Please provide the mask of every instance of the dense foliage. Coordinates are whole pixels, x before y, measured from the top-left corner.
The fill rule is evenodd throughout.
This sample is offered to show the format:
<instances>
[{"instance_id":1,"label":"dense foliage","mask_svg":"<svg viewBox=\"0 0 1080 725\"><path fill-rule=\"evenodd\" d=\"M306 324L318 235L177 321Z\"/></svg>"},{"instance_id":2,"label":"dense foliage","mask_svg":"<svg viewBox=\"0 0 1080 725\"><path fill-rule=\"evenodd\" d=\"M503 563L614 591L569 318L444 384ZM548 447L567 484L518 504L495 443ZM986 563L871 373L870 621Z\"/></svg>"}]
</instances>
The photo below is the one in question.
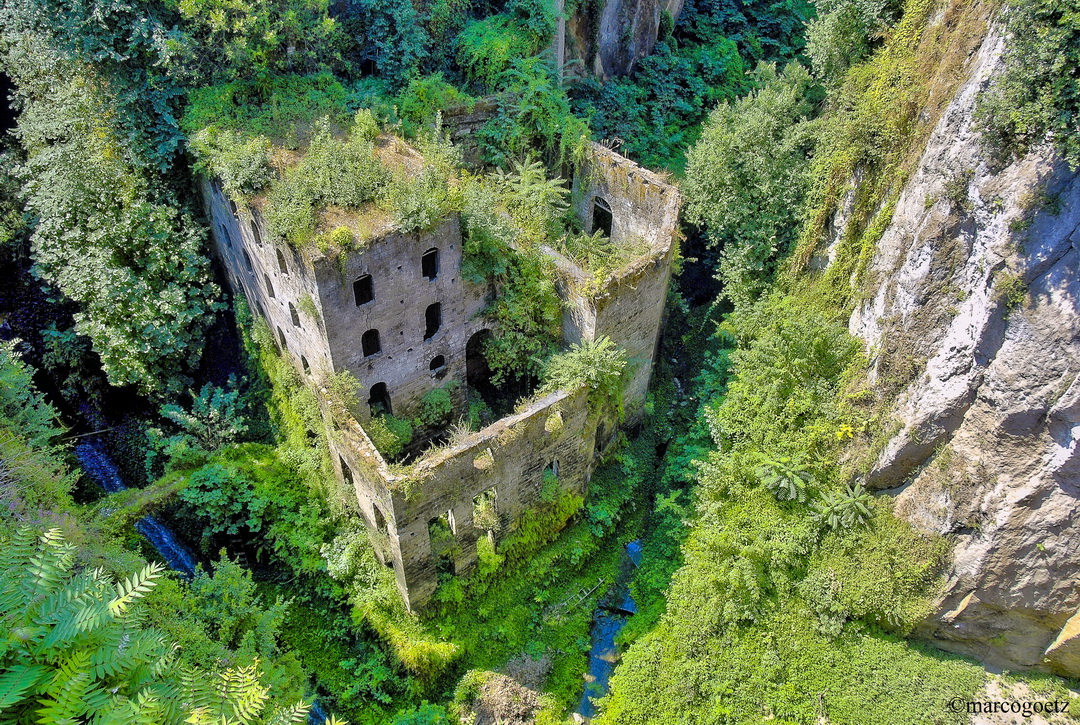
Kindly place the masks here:
<instances>
[{"instance_id":1,"label":"dense foliage","mask_svg":"<svg viewBox=\"0 0 1080 725\"><path fill-rule=\"evenodd\" d=\"M761 65L756 74L758 89L734 104L722 103L710 116L699 141L688 153L685 189L687 221L703 225L711 243L723 249L719 269L725 297L741 308L756 299L770 282L778 265L791 249L797 235L799 212L808 185L807 162L815 143L811 79L803 67L791 64L778 74L773 66Z\"/></svg>"},{"instance_id":2,"label":"dense foliage","mask_svg":"<svg viewBox=\"0 0 1080 725\"><path fill-rule=\"evenodd\" d=\"M580 698L594 608L627 580L640 610L617 638L624 651L598 723L957 722L941 705L950 698L970 699L986 678L980 667L906 641L937 588L948 542L914 530L861 486L867 455L880 445L895 381L869 386L861 347L843 326L921 142L960 79L942 59L973 49L984 28L969 2L687 0L677 19L661 12L659 42L628 77L598 80L549 62L557 9L551 0L341 0L149 0L145 2L6 0L0 5L2 69L15 81L18 128L0 166L0 250L23 277L34 312L4 321L27 339L0 343L0 622L13 636L0 645L0 717L39 722L300 722L312 694L356 723L437 724L469 712L497 673L538 672L536 723L555 725ZM460 211L464 237L462 278L487 289L485 354L494 386L588 389L609 446L584 496L563 492L555 467L542 473L541 504L513 523L502 520L494 495L474 500L473 521L482 530L472 573L452 575L455 540L441 517L428 526L442 568L433 604L419 617L401 605L384 531L367 531L353 489L338 485L317 395L242 303L235 304L236 327L213 277L195 183L213 175L237 206L263 206L272 239L330 256L365 245L373 222L416 233ZM722 285L721 300L693 309L676 289L641 428L613 433L630 362L606 338L558 352L563 311L548 246L586 270L585 295L645 244L582 232L570 213L568 177L591 134L642 162L681 173L686 212ZM998 163L1049 141L1076 167L1078 30L1075 4L1040 1L1008 7L1006 65L981 98L977 121ZM70 409L88 411L89 435L122 442L123 467L151 485L103 495L70 455L56 408L36 386L36 360ZM376 415L367 432L389 460L455 422L452 382L427 394L412 419ZM191 544L204 564L190 581L165 575L133 524L151 511ZM472 138L482 170L467 171L442 122L483 96L495 111ZM358 406L355 378L335 374L319 380L336 412ZM495 413L470 392L458 433L488 422ZM567 0L563 11L593 29L604 3ZM809 269L823 242L834 242L828 271ZM639 566L624 564L624 543L640 540ZM838 240L830 221L842 206L850 218ZM124 408L130 418L94 412L86 402ZM550 434L565 424L557 409L544 424ZM939 9L949 21L926 32ZM401 149L405 136L423 159Z\"/></svg>"},{"instance_id":3,"label":"dense foliage","mask_svg":"<svg viewBox=\"0 0 1080 725\"><path fill-rule=\"evenodd\" d=\"M1038 1L1010 5L1005 24L1011 39L1004 55L1005 71L993 79L989 91L981 97L977 115L987 143L1000 163L1048 140L1053 143L1073 169L1080 167L1080 50L1080 9L1075 2Z\"/></svg>"}]
</instances>

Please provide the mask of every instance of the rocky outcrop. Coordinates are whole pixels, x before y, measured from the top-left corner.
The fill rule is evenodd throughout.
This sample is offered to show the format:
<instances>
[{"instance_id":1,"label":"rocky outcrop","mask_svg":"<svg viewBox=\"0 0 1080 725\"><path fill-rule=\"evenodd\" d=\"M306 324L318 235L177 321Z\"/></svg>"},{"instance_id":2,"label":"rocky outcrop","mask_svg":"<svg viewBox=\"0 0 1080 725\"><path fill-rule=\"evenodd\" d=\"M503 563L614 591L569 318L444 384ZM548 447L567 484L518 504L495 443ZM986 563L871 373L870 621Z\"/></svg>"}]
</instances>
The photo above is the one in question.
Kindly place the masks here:
<instances>
[{"instance_id":1,"label":"rocky outcrop","mask_svg":"<svg viewBox=\"0 0 1080 725\"><path fill-rule=\"evenodd\" d=\"M591 75L601 79L622 76L632 72L638 61L652 51L658 39L662 13L666 12L675 20L683 8L683 0L584 0L568 18L559 21L553 47L555 57L559 67L567 74ZM557 2L559 17L563 16L564 0Z\"/></svg>"},{"instance_id":2,"label":"rocky outcrop","mask_svg":"<svg viewBox=\"0 0 1080 725\"><path fill-rule=\"evenodd\" d=\"M937 612L919 632L943 646L1007 668L1037 667L1065 674L1080 675L1080 567L1080 381L1080 178L1044 148L1002 169L990 169L972 118L978 93L1000 68L1004 40L999 32L990 32L969 64L969 76L936 125L917 168L908 181L870 267L868 296L850 317L850 331L867 342L879 379L900 368L919 371L896 400L896 430L873 467L869 485L895 494L896 513L923 529L950 535L955 547Z\"/></svg>"}]
</instances>

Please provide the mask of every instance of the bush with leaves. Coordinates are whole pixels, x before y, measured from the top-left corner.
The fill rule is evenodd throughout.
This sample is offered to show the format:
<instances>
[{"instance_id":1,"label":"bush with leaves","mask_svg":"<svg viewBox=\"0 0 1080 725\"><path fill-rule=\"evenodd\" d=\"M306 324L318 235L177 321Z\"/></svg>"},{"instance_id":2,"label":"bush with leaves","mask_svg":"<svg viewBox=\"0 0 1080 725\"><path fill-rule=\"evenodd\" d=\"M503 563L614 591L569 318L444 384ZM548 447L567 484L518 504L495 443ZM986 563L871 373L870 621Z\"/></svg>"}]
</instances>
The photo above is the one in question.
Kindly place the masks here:
<instances>
[{"instance_id":1,"label":"bush with leaves","mask_svg":"<svg viewBox=\"0 0 1080 725\"><path fill-rule=\"evenodd\" d=\"M330 70L341 59L338 50L342 41L340 28L328 12L328 3L324 0L187 0L176 5L181 21L177 32L173 33L173 50L178 52L173 64L180 66L178 73L200 84L239 80L263 81L268 78L287 73L313 73Z\"/></svg>"},{"instance_id":2,"label":"bush with leaves","mask_svg":"<svg viewBox=\"0 0 1080 725\"><path fill-rule=\"evenodd\" d=\"M595 340L572 345L568 351L552 357L545 367L543 389L548 391L560 389L573 390L582 386L588 389L593 400L611 408L622 416L622 395L628 363L624 352L607 337L603 336Z\"/></svg>"},{"instance_id":3,"label":"bush with leaves","mask_svg":"<svg viewBox=\"0 0 1080 725\"><path fill-rule=\"evenodd\" d=\"M392 725L452 725L452 721L445 708L439 705L430 704L426 702L418 706L401 712L392 720Z\"/></svg>"},{"instance_id":4,"label":"bush with leaves","mask_svg":"<svg viewBox=\"0 0 1080 725\"><path fill-rule=\"evenodd\" d=\"M180 491L179 498L192 516L203 522L204 528L203 533L204 539L220 534L232 536L245 532L258 533L263 525L263 517L269 501L257 494L253 479L239 467L221 462L212 462L195 470L186 476L186 486Z\"/></svg>"},{"instance_id":5,"label":"bush with leaves","mask_svg":"<svg viewBox=\"0 0 1080 725\"><path fill-rule=\"evenodd\" d=\"M176 428L171 433L157 427L147 429L148 445L146 467L149 477L155 478L166 471L201 465L211 453L239 441L249 428L242 413L242 404L235 379L230 377L229 388L223 388L207 383L192 399L190 411L175 403L166 404L160 408L160 417L173 423Z\"/></svg>"},{"instance_id":6,"label":"bush with leaves","mask_svg":"<svg viewBox=\"0 0 1080 725\"><path fill-rule=\"evenodd\" d=\"M89 716L95 721L180 722L184 710L175 688L181 683L173 649L156 630L140 628L136 603L153 588L163 569L153 564L119 583L99 569L74 573L75 547L67 542L57 528L40 534L26 529L0 545L0 617L4 630L14 635L0 651L0 711L15 721L31 720L43 723L75 722Z\"/></svg>"},{"instance_id":7,"label":"bush with leaves","mask_svg":"<svg viewBox=\"0 0 1080 725\"><path fill-rule=\"evenodd\" d=\"M813 486L816 482L811 471L797 460L784 456L774 460L761 455L761 463L755 470L756 474L767 489L771 492L781 501L796 501L800 503L806 503L808 495L808 486Z\"/></svg>"},{"instance_id":8,"label":"bush with leaves","mask_svg":"<svg viewBox=\"0 0 1080 725\"><path fill-rule=\"evenodd\" d=\"M372 442L383 457L388 460L394 460L400 455L412 439L413 435L413 427L410 421L387 414L385 415L373 416L365 426L365 430Z\"/></svg>"},{"instance_id":9,"label":"bush with leaves","mask_svg":"<svg viewBox=\"0 0 1080 725\"><path fill-rule=\"evenodd\" d=\"M54 80L32 101L21 118L20 135L28 156L25 168L27 209L39 219L32 238L34 273L77 303L76 332L89 338L110 382L117 386L137 385L144 394L163 395L180 391L186 386L185 373L201 358L203 332L220 304L214 301L218 290L211 280L208 260L201 251L205 233L191 214L157 186L157 180L123 151L125 141L110 120L115 117L113 99L95 88L88 77L71 68L72 76Z\"/></svg>"},{"instance_id":10,"label":"bush with leaves","mask_svg":"<svg viewBox=\"0 0 1080 725\"><path fill-rule=\"evenodd\" d=\"M249 138L237 131L211 126L199 130L188 140L198 160L197 169L220 180L222 188L227 196L237 202L241 202L265 189L274 179L270 158L271 146L269 139L261 135Z\"/></svg>"},{"instance_id":11,"label":"bush with leaves","mask_svg":"<svg viewBox=\"0 0 1080 725\"><path fill-rule=\"evenodd\" d=\"M562 304L555 289L551 260L532 246L518 243L524 237L521 228L506 209L504 194L495 184L475 182L466 186L463 219L465 236L461 272L472 284L488 284L493 299L482 314L493 323L492 335L484 344L483 352L492 374L492 383L498 385L516 377L536 377L542 372L544 361L555 351L561 328ZM540 235L550 213L544 210L540 216L541 227L533 232ZM518 208L527 209L527 203Z\"/></svg>"},{"instance_id":12,"label":"bush with leaves","mask_svg":"<svg viewBox=\"0 0 1080 725\"><path fill-rule=\"evenodd\" d=\"M820 0L815 4L817 15L807 26L807 51L815 76L828 85L834 86L841 80L848 69L868 56L872 50L884 37L886 32L899 18L903 4L898 0Z\"/></svg>"},{"instance_id":13,"label":"bush with leaves","mask_svg":"<svg viewBox=\"0 0 1080 725\"><path fill-rule=\"evenodd\" d=\"M808 120L815 109L808 96L812 80L800 65L791 64L779 74L772 65L759 66L756 76L759 90L733 104L723 103L711 114L699 142L688 153L687 177L683 188L687 200L686 219L704 227L710 243L723 251L719 271L724 296L740 307L749 304L762 292L797 237L799 210L808 186L807 159L814 146L814 123Z\"/></svg>"},{"instance_id":14,"label":"bush with leaves","mask_svg":"<svg viewBox=\"0 0 1080 725\"><path fill-rule=\"evenodd\" d=\"M31 447L47 448L63 431L57 412L33 383L33 370L24 362L16 350L15 341L0 341L0 423L17 432Z\"/></svg>"},{"instance_id":15,"label":"bush with leaves","mask_svg":"<svg viewBox=\"0 0 1080 725\"><path fill-rule=\"evenodd\" d=\"M975 121L982 132L985 143L999 163L1004 163L1047 140L1053 143L1072 169L1080 168L1080 81L1075 70L1080 64L1080 24L1077 20L1078 8L1073 0L1028 0L1024 2L1010 2L1004 18L1009 37L1004 54L1004 72L995 75L986 91L979 97Z\"/></svg>"},{"instance_id":16,"label":"bush with leaves","mask_svg":"<svg viewBox=\"0 0 1080 725\"><path fill-rule=\"evenodd\" d=\"M322 206L331 205L355 208L374 199L389 181L389 172L374 155L373 141L379 130L369 111L361 111L356 115L347 139L341 141L332 134L329 118L324 118L319 122L306 151L296 166L286 169L282 177L273 184L269 192L266 216L271 236L295 246L301 246L311 241L315 231L315 211Z\"/></svg>"},{"instance_id":17,"label":"bush with leaves","mask_svg":"<svg viewBox=\"0 0 1080 725\"><path fill-rule=\"evenodd\" d=\"M845 528L850 528L866 524L872 515L868 506L873 497L858 483L854 488L849 485L842 491L826 491L813 503L814 517L821 525L832 529Z\"/></svg>"},{"instance_id":18,"label":"bush with leaves","mask_svg":"<svg viewBox=\"0 0 1080 725\"><path fill-rule=\"evenodd\" d=\"M506 169L513 163L537 154L544 163L554 168L581 160L589 135L587 124L572 113L568 98L558 83L553 69L537 56L521 60L514 60L497 81L504 92L498 97L496 112L477 134L484 162Z\"/></svg>"}]
</instances>

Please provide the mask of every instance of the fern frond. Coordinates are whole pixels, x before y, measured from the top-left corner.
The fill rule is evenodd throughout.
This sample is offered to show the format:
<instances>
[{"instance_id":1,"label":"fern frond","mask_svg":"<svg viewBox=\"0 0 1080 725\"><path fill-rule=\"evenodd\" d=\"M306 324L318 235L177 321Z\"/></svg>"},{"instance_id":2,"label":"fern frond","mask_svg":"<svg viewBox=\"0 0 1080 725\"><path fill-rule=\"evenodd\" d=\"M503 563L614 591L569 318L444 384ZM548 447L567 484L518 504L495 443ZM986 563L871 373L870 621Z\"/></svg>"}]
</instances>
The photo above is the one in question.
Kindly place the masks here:
<instances>
[{"instance_id":1,"label":"fern frond","mask_svg":"<svg viewBox=\"0 0 1080 725\"><path fill-rule=\"evenodd\" d=\"M270 718L266 720L266 725L292 725L305 722L308 714L311 708L311 705L301 700L291 706L276 710Z\"/></svg>"},{"instance_id":2,"label":"fern frond","mask_svg":"<svg viewBox=\"0 0 1080 725\"><path fill-rule=\"evenodd\" d=\"M150 563L138 573L125 580L118 581L116 585L117 596L109 602L109 611L115 617L120 617L132 603L146 595L156 584L156 579L160 577L164 569L162 565L155 563Z\"/></svg>"},{"instance_id":3,"label":"fern frond","mask_svg":"<svg viewBox=\"0 0 1080 725\"><path fill-rule=\"evenodd\" d=\"M59 528L52 528L40 535L36 552L29 559L28 576L23 581L32 597L55 591L71 569L74 553L74 547L68 544Z\"/></svg>"},{"instance_id":4,"label":"fern frond","mask_svg":"<svg viewBox=\"0 0 1080 725\"><path fill-rule=\"evenodd\" d=\"M86 712L85 696L90 686L91 676L89 669L89 655L84 652L76 652L61 665L45 690L47 697L39 701L42 707L35 711L39 722L48 723L72 721Z\"/></svg>"},{"instance_id":5,"label":"fern frond","mask_svg":"<svg viewBox=\"0 0 1080 725\"><path fill-rule=\"evenodd\" d=\"M17 665L0 676L0 712L22 700L24 695L43 680L48 675L48 669L39 665Z\"/></svg>"},{"instance_id":6,"label":"fern frond","mask_svg":"<svg viewBox=\"0 0 1080 725\"><path fill-rule=\"evenodd\" d=\"M231 708L235 717L244 725L248 725L259 716L267 699L268 689L260 684L261 675L258 658L249 667L231 668L220 675L219 690L221 697Z\"/></svg>"}]
</instances>

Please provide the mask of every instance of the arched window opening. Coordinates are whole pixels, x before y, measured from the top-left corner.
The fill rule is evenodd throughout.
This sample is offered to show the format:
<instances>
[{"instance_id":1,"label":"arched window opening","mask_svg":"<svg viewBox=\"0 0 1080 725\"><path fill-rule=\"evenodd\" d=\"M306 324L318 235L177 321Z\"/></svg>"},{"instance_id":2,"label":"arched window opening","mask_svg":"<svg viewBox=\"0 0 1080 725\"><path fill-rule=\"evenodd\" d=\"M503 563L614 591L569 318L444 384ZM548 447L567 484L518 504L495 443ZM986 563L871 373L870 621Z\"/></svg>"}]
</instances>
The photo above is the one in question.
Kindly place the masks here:
<instances>
[{"instance_id":1,"label":"arched window opening","mask_svg":"<svg viewBox=\"0 0 1080 725\"><path fill-rule=\"evenodd\" d=\"M249 223L252 234L255 241L257 245L262 246L262 241L261 234L258 227L256 222L253 216Z\"/></svg>"},{"instance_id":2,"label":"arched window opening","mask_svg":"<svg viewBox=\"0 0 1080 725\"><path fill-rule=\"evenodd\" d=\"M392 415L392 409L391 401L386 384L382 382L378 382L370 388L368 404L372 416L387 415Z\"/></svg>"},{"instance_id":3,"label":"arched window opening","mask_svg":"<svg viewBox=\"0 0 1080 725\"><path fill-rule=\"evenodd\" d=\"M276 327L279 338L280 343L282 350L288 351L288 349L285 335L284 334L280 327Z\"/></svg>"},{"instance_id":4,"label":"arched window opening","mask_svg":"<svg viewBox=\"0 0 1080 725\"><path fill-rule=\"evenodd\" d=\"M609 204L601 197L594 197L592 221L592 231L602 230L606 236L611 237L613 225L613 215Z\"/></svg>"},{"instance_id":5,"label":"arched window opening","mask_svg":"<svg viewBox=\"0 0 1080 725\"><path fill-rule=\"evenodd\" d=\"M296 308L293 303L290 302L288 305L291 319L292 323L295 327L300 327L300 319Z\"/></svg>"},{"instance_id":6,"label":"arched window opening","mask_svg":"<svg viewBox=\"0 0 1080 725\"><path fill-rule=\"evenodd\" d=\"M371 275L363 275L356 280L353 284L354 299L357 307L373 301L373 283Z\"/></svg>"},{"instance_id":7,"label":"arched window opening","mask_svg":"<svg viewBox=\"0 0 1080 725\"><path fill-rule=\"evenodd\" d=\"M442 369L446 364L445 356L439 355L434 357L431 361L428 368L432 371L436 371Z\"/></svg>"},{"instance_id":8,"label":"arched window opening","mask_svg":"<svg viewBox=\"0 0 1080 725\"><path fill-rule=\"evenodd\" d=\"M381 351L381 344L378 330L371 329L363 333L361 341L362 347L362 352L364 357L375 355Z\"/></svg>"},{"instance_id":9,"label":"arched window opening","mask_svg":"<svg viewBox=\"0 0 1080 725\"><path fill-rule=\"evenodd\" d=\"M253 269L252 261L246 249L242 249L242 253L244 261L249 271Z\"/></svg>"},{"instance_id":10,"label":"arched window opening","mask_svg":"<svg viewBox=\"0 0 1080 725\"><path fill-rule=\"evenodd\" d=\"M280 248L276 249L276 254L280 272L287 275L288 273L288 266L284 254Z\"/></svg>"},{"instance_id":11,"label":"arched window opening","mask_svg":"<svg viewBox=\"0 0 1080 725\"><path fill-rule=\"evenodd\" d=\"M300 358L303 369L306 375L310 373L310 366L305 356L301 355L301 358Z\"/></svg>"},{"instance_id":12,"label":"arched window opening","mask_svg":"<svg viewBox=\"0 0 1080 725\"><path fill-rule=\"evenodd\" d=\"M268 295L271 299L275 299L275 294L273 286L269 276L264 273L264 281L265 285Z\"/></svg>"},{"instance_id":13,"label":"arched window opening","mask_svg":"<svg viewBox=\"0 0 1080 725\"><path fill-rule=\"evenodd\" d=\"M422 259L422 275L430 281L435 280L439 272L439 252L437 248L432 248L423 253Z\"/></svg>"},{"instance_id":14,"label":"arched window opening","mask_svg":"<svg viewBox=\"0 0 1080 725\"><path fill-rule=\"evenodd\" d=\"M426 325L424 339L426 340L430 339L437 333L441 326L442 321L441 310L441 303L436 302L427 307L425 313L425 321Z\"/></svg>"},{"instance_id":15,"label":"arched window opening","mask_svg":"<svg viewBox=\"0 0 1080 725\"><path fill-rule=\"evenodd\" d=\"M219 227L222 234L223 239L227 247L231 248L233 245L232 237L227 227L223 224L219 224Z\"/></svg>"},{"instance_id":16,"label":"arched window opening","mask_svg":"<svg viewBox=\"0 0 1080 725\"><path fill-rule=\"evenodd\" d=\"M388 532L388 525L385 517L378 505L373 504L372 508L377 530L384 534Z\"/></svg>"},{"instance_id":17,"label":"arched window opening","mask_svg":"<svg viewBox=\"0 0 1080 725\"><path fill-rule=\"evenodd\" d=\"M350 467L346 463L344 459L339 454L339 462L344 480L350 485L353 485L353 478L352 473Z\"/></svg>"}]
</instances>

